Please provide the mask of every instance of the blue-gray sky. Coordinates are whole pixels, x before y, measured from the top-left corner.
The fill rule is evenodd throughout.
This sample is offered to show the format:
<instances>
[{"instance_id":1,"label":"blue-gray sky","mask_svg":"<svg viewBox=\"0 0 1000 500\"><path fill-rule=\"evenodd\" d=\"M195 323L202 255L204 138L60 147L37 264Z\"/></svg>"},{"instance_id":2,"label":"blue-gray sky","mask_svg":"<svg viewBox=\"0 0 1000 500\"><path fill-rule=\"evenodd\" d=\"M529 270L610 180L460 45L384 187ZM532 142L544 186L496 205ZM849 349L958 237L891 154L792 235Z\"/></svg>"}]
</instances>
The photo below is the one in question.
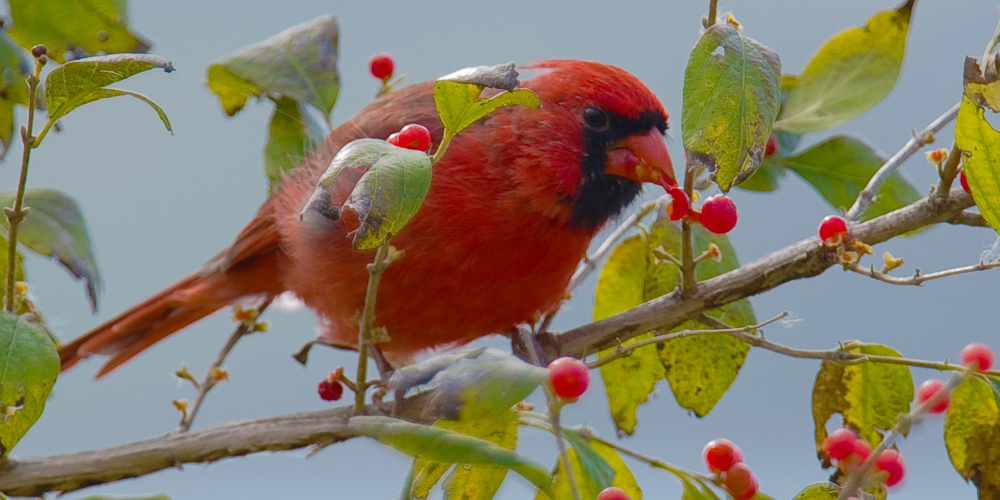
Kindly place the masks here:
<instances>
[{"instance_id":1,"label":"blue-gray sky","mask_svg":"<svg viewBox=\"0 0 1000 500\"><path fill-rule=\"evenodd\" d=\"M410 81L428 80L466 66L554 58L597 60L623 67L640 77L671 110L673 163L682 165L679 126L683 69L707 10L707 1L454 2L356 1L141 1L130 2L131 25L154 43L153 52L173 61L177 73L148 72L120 85L144 93L163 105L175 129L172 137L143 102L125 98L92 103L74 112L32 157L29 186L61 189L76 196L87 216L106 284L99 315L91 316L80 286L53 264L30 257L27 270L38 303L62 339L72 338L195 270L231 241L266 196L261 155L270 105L252 103L236 118L228 119L202 83L209 61L328 12L339 16L342 89L333 122L341 122L369 102L376 83L367 73L367 59L376 52L390 51ZM999 349L996 272L962 276L910 288L896 287L832 269L817 278L788 284L751 300L760 319L790 310L798 323L768 329L768 338L800 348L830 348L839 340L858 339L890 345L912 358L955 359L962 346L976 339ZM763 491L777 498L790 498L805 485L828 478L815 459L810 399L818 362L792 359L754 349L730 391L707 418L698 419L677 407L666 384L659 385L659 396L640 409L638 434L623 444L699 471L701 447L711 439L724 436L736 441L759 476ZM200 375L232 328L227 314L220 314L173 337L99 383L90 380L99 363L91 361L61 377L39 422L14 451L14 455L47 455L114 445L164 434L178 423L170 400L190 397L193 390L170 375L183 362ZM207 466L193 465L68 495L168 493L176 500L242 498L396 498L410 462L403 455L365 439L329 447L309 460L301 451L234 459ZM920 0L916 6L905 62L896 89L867 115L827 133L808 135L806 145L836 133L859 133L889 154L960 98L963 56L979 56L997 23L997 2L984 0ZM195 427L202 428L228 421L329 407L316 396L315 385L334 366L354 367L354 355L318 349L305 370L289 356L314 335L315 318L307 311L292 315L271 312L272 331L243 340L226 363L233 380L212 391ZM893 0L769 1L722 3L745 25L745 33L778 52L785 72L797 73L824 39L896 4ZM775 194L733 191L742 219L730 236L745 263L813 234L820 219L834 211L807 185L790 175ZM975 491L951 468L943 444L941 419L930 419L899 445L909 465L909 478L892 499L975 498ZM900 272L929 271L975 263L997 237L991 230L946 226L877 246L907 260ZM592 424L602 435L614 435L599 385L564 413L567 422ZM629 462L648 498L680 498L679 482L640 463ZM565 329L591 320L592 281L559 316L555 329ZM918 153L902 169L924 193L934 181L935 171ZM554 443L545 439L522 439L523 449L545 463L553 463ZM20 150L16 147L0 167L0 190L13 189ZM517 479L508 479L498 498L530 498L534 493ZM950 128L939 134L937 148L951 145ZM936 374L913 370L917 383Z\"/></svg>"}]
</instances>

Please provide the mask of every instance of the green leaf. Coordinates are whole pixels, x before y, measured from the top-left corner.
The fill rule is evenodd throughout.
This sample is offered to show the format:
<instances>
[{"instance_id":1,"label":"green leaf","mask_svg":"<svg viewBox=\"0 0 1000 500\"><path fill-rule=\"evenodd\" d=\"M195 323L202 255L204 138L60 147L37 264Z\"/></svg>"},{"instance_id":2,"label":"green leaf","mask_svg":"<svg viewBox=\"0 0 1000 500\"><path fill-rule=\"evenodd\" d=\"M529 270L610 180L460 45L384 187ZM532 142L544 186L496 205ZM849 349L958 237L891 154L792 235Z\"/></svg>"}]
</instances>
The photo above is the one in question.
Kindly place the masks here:
<instances>
[{"instance_id":1,"label":"green leaf","mask_svg":"<svg viewBox=\"0 0 1000 500\"><path fill-rule=\"evenodd\" d=\"M59 373L60 365L59 357L54 343L43 329L23 316L0 313L0 375L0 425L0 456L5 457L42 414L46 401Z\"/></svg>"},{"instance_id":2,"label":"green leaf","mask_svg":"<svg viewBox=\"0 0 1000 500\"><path fill-rule=\"evenodd\" d=\"M454 415L463 420L482 419L506 410L527 397L541 384L547 382L548 373L546 369L527 363L508 353L494 349L486 349L476 356L463 357L436 374L429 383L437 389L426 405L427 411L443 415Z\"/></svg>"},{"instance_id":3,"label":"green leaf","mask_svg":"<svg viewBox=\"0 0 1000 500\"><path fill-rule=\"evenodd\" d=\"M356 213L360 226L354 233L353 246L360 250L374 250L384 243L390 234L396 234L405 226L420 207L430 186L431 178L431 162L429 157L422 152L397 147L376 139L359 139L348 144L340 150L318 182L315 190L300 214L303 219L312 214L317 214L331 220L337 220L345 209ZM347 197L343 195L349 187L351 191Z\"/></svg>"},{"instance_id":4,"label":"green leaf","mask_svg":"<svg viewBox=\"0 0 1000 500\"><path fill-rule=\"evenodd\" d=\"M629 469L615 450L597 441L588 442L572 431L576 441L571 440L573 447L567 451L581 498L594 499L605 487L614 486L620 488L630 495L631 500L642 500L642 493ZM569 482L561 460L558 460L552 475L552 493L550 497L554 500L572 500L573 498ZM544 500L544 495L539 491L534 500ZM598 473L596 477L589 474ZM572 436L566 433L567 439Z\"/></svg>"},{"instance_id":5,"label":"green leaf","mask_svg":"<svg viewBox=\"0 0 1000 500\"><path fill-rule=\"evenodd\" d=\"M978 62L974 57L967 56L965 61L964 84L965 93L980 105L988 107L995 112L1000 112L1000 78L997 71L997 66L1000 61L1000 55L986 61L985 71L980 69Z\"/></svg>"},{"instance_id":6,"label":"green leaf","mask_svg":"<svg viewBox=\"0 0 1000 500\"><path fill-rule=\"evenodd\" d=\"M741 34L740 30L729 24L715 24L705 31L691 53L685 71L682 116L682 130L684 146L689 160L714 172L715 180L724 192L752 175L761 162L780 103L780 86L781 64L777 55L767 47Z\"/></svg>"},{"instance_id":7,"label":"green leaf","mask_svg":"<svg viewBox=\"0 0 1000 500\"><path fill-rule=\"evenodd\" d=\"M853 27L830 38L813 56L790 90L774 125L776 129L801 134L820 131L842 124L864 113L886 97L895 84L902 64L910 18L914 0L908 0L898 8L879 12L867 20L865 27Z\"/></svg>"},{"instance_id":8,"label":"green leaf","mask_svg":"<svg viewBox=\"0 0 1000 500\"><path fill-rule=\"evenodd\" d=\"M955 127L956 146L966 153L962 161L968 183L980 212L993 229L1000 231L1000 133L991 126L984 116L985 110L980 107L967 96L963 96Z\"/></svg>"},{"instance_id":9,"label":"green leaf","mask_svg":"<svg viewBox=\"0 0 1000 500\"><path fill-rule=\"evenodd\" d=\"M647 402L657 382L665 377L666 373L655 350L650 348L640 348L627 357L599 367L608 399L611 416L619 434L632 435L637 425L637 407ZM594 317L595 322L641 304L647 300L643 290L647 269L646 255L648 251L646 237L642 234L628 237L614 249L599 276L595 294ZM653 333L646 333L624 343L626 346L652 337ZM617 349L607 349L598 354L602 358L614 353Z\"/></svg>"},{"instance_id":10,"label":"green leaf","mask_svg":"<svg viewBox=\"0 0 1000 500\"><path fill-rule=\"evenodd\" d=\"M1000 498L1000 410L993 396L991 385L976 377L970 377L965 380L953 391L945 422L944 438L946 447L953 466L966 481L971 481L979 488L979 499Z\"/></svg>"},{"instance_id":11,"label":"green leaf","mask_svg":"<svg viewBox=\"0 0 1000 500\"><path fill-rule=\"evenodd\" d=\"M336 18L331 15L324 15L313 20L287 29L276 35L261 42L250 45L213 62L208 68L207 83L209 89L219 97L220 103L227 114L232 117L244 107L248 98L274 93L311 105L326 115L330 114L338 96L340 85L338 69L338 41L339 31Z\"/></svg>"},{"instance_id":12,"label":"green leaf","mask_svg":"<svg viewBox=\"0 0 1000 500\"><path fill-rule=\"evenodd\" d=\"M6 155L14 135L14 104L27 105L28 101L26 78L32 71L32 64L27 58L21 48L12 41L4 31L0 30L0 161Z\"/></svg>"},{"instance_id":13,"label":"green leaf","mask_svg":"<svg viewBox=\"0 0 1000 500\"><path fill-rule=\"evenodd\" d=\"M885 162L885 158L860 138L849 136L834 136L792 157L775 160L776 164L789 168L809 183L835 208L850 207L874 174ZM884 182L871 206L863 214L862 220L868 220L895 210L921 199L920 194L897 170Z\"/></svg>"},{"instance_id":14,"label":"green leaf","mask_svg":"<svg viewBox=\"0 0 1000 500\"><path fill-rule=\"evenodd\" d=\"M998 407L1000 407L1000 377L992 376L987 378L988 382L990 383L992 388L995 401Z\"/></svg>"},{"instance_id":15,"label":"green leaf","mask_svg":"<svg viewBox=\"0 0 1000 500\"><path fill-rule=\"evenodd\" d=\"M776 190L780 185L781 180L787 175L787 169L779 164L777 164L772 160L765 158L754 174L741 183L735 186L745 190L761 192L768 192Z\"/></svg>"},{"instance_id":16,"label":"green leaf","mask_svg":"<svg viewBox=\"0 0 1000 500\"><path fill-rule=\"evenodd\" d=\"M657 355L663 367L662 371L654 365L649 354L640 349L627 358L615 361L601 368L608 394L611 411L619 430L626 432L635 428L635 408L646 401L657 379L665 375L680 406L693 411L700 417L708 414L735 379L749 349L748 345L727 335L712 335L677 339L657 346ZM612 254L599 280L595 302L595 318L632 307L639 301L647 301L673 291L679 281L679 273L676 267L666 262L657 262L652 250L659 247L675 256L680 254L680 229L673 223L662 219L654 224L648 237L634 236L627 239ZM710 243L715 243L722 250L722 262L707 260L699 264L695 274L699 280L705 280L739 267L735 250L726 236L710 234L699 225L693 228L695 254L705 251ZM706 313L733 326L748 326L756 322L749 300L741 300ZM704 325L690 320L673 330L704 329ZM612 394L619 390L613 383L628 380L622 394ZM614 350L607 350L602 355L609 355Z\"/></svg>"},{"instance_id":17,"label":"green leaf","mask_svg":"<svg viewBox=\"0 0 1000 500\"><path fill-rule=\"evenodd\" d=\"M469 464L487 464L505 467L517 473L548 495L550 491L548 474L542 466L510 450L487 441L437 427L421 425L387 417L365 416L358 416L350 418L349 427L353 432L371 437L408 455L415 457L421 456L437 462Z\"/></svg>"},{"instance_id":18,"label":"green leaf","mask_svg":"<svg viewBox=\"0 0 1000 500\"><path fill-rule=\"evenodd\" d=\"M81 210L75 200L60 191L43 189L27 189L24 194L24 205L30 207L30 211L20 224L18 230L18 239L24 246L41 255L53 258L78 280L83 280L91 308L96 311L98 302L98 295L103 286L88 230ZM0 206L13 207L15 192L0 193ZM0 223L5 229L9 229L9 223L6 218L0 218Z\"/></svg>"},{"instance_id":19,"label":"green leaf","mask_svg":"<svg viewBox=\"0 0 1000 500\"><path fill-rule=\"evenodd\" d=\"M479 98L483 88L477 85L438 80L435 84L434 95L441 119L443 124L450 134L456 134L500 108L511 105L520 105L539 110L541 104L538 98L530 89L517 89L510 91L505 91L487 98Z\"/></svg>"},{"instance_id":20,"label":"green leaf","mask_svg":"<svg viewBox=\"0 0 1000 500\"><path fill-rule=\"evenodd\" d=\"M835 484L826 482L812 484L808 486L796 495L792 500L836 500L841 490L839 486Z\"/></svg>"},{"instance_id":21,"label":"green leaf","mask_svg":"<svg viewBox=\"0 0 1000 500\"><path fill-rule=\"evenodd\" d=\"M493 498L506 476L508 468L490 465L457 464L444 482L445 500L489 500ZM517 444L518 432L518 415L509 409L494 414L488 418L470 421L438 421L443 427L487 440L509 450L514 450Z\"/></svg>"},{"instance_id":22,"label":"green leaf","mask_svg":"<svg viewBox=\"0 0 1000 500\"><path fill-rule=\"evenodd\" d=\"M47 47L48 57L60 63L64 62L66 52L74 52L77 56L101 53L147 52L152 44L129 29L127 22L126 2L119 0L9 0L10 14L14 21L10 34L13 39L26 48L41 44Z\"/></svg>"},{"instance_id":23,"label":"green leaf","mask_svg":"<svg viewBox=\"0 0 1000 500\"><path fill-rule=\"evenodd\" d=\"M158 67L168 72L174 71L172 64L159 56L136 54L117 54L113 55L92 57L69 62L51 71L46 78L46 101L50 122L62 118L74 109L82 105L99 99L124 95L131 95L148 103L157 112L167 129L171 130L170 124L162 109L148 98L135 92L105 88L108 85L118 82L136 74Z\"/></svg>"},{"instance_id":24,"label":"green leaf","mask_svg":"<svg viewBox=\"0 0 1000 500\"><path fill-rule=\"evenodd\" d=\"M893 427L899 414L908 412L914 394L912 377L908 366L863 361L855 364L841 365L824 359L814 384L812 405L817 452L827 466L829 462L822 449L822 443L827 436L826 423L836 412L843 416L845 426L858 430L862 438L874 446L882 440L882 432ZM875 344L867 344L850 350L850 352L872 355L901 357L899 353L888 347Z\"/></svg>"},{"instance_id":25,"label":"green leaf","mask_svg":"<svg viewBox=\"0 0 1000 500\"><path fill-rule=\"evenodd\" d=\"M488 465L457 464L445 482L446 498L463 499L491 499L499 488L507 473L508 468ZM433 424L438 427L488 441L510 450L516 448L518 431L517 427L518 419L517 414L509 409L478 419L440 420ZM413 479L409 497L422 499L427 497L431 489L452 466L452 464L432 461L424 457L416 457L411 472Z\"/></svg>"},{"instance_id":26,"label":"green leaf","mask_svg":"<svg viewBox=\"0 0 1000 500\"><path fill-rule=\"evenodd\" d=\"M301 106L298 102L291 98L283 96L275 100L275 109L268 126L268 135L264 150L264 172L268 179L268 193L273 193L281 183L286 173L293 169L321 143L325 135L320 127Z\"/></svg>"}]
</instances>

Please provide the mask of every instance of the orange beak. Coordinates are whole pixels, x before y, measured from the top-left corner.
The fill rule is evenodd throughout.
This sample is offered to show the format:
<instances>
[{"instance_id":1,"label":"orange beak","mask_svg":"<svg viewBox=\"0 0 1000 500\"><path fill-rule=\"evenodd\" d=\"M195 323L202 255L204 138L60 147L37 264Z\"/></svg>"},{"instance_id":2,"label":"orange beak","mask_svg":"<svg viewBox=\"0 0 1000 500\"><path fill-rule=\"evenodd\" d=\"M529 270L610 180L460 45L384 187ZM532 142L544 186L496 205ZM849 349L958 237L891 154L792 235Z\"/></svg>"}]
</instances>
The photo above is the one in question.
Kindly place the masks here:
<instances>
[{"instance_id":1,"label":"orange beak","mask_svg":"<svg viewBox=\"0 0 1000 500\"><path fill-rule=\"evenodd\" d=\"M661 185L676 185L672 163L665 145L664 137L656 127L652 127L648 132L627 137L614 144L608 154L607 163L605 173L626 178L641 183L653 183Z\"/></svg>"}]
</instances>

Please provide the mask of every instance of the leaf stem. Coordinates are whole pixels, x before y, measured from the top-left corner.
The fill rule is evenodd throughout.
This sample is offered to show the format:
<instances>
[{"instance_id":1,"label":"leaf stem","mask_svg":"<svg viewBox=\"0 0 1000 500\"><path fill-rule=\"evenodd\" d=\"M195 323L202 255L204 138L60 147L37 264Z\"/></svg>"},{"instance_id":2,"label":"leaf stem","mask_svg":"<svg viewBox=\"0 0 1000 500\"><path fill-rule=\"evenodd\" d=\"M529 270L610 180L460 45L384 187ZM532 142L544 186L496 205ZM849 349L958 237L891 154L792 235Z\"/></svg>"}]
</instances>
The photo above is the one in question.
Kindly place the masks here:
<instances>
[{"instance_id":1,"label":"leaf stem","mask_svg":"<svg viewBox=\"0 0 1000 500\"><path fill-rule=\"evenodd\" d=\"M219 352L200 383L197 384L197 391L190 407L178 427L177 431L188 431L192 424L207 394L219 381L216 376L223 363L228 355L242 337L257 330L256 318L267 309L273 299L267 299L256 311L253 321L242 321L235 329Z\"/></svg>"},{"instance_id":2,"label":"leaf stem","mask_svg":"<svg viewBox=\"0 0 1000 500\"><path fill-rule=\"evenodd\" d=\"M10 209L4 209L9 223L8 236L6 290L5 310L9 313L14 312L17 250L17 238L19 225L27 213L27 209L22 209L31 150L33 149L36 139L32 134L37 87L39 83L41 70L46 60L40 57L35 60L34 72L27 77L28 93L28 115L27 124L21 128L21 133L23 148L20 175L14 206Z\"/></svg>"},{"instance_id":3,"label":"leaf stem","mask_svg":"<svg viewBox=\"0 0 1000 500\"><path fill-rule=\"evenodd\" d=\"M54 126L57 121L58 120L50 118L48 119L38 135L34 139L32 143L32 148L37 148L45 137L50 129Z\"/></svg>"},{"instance_id":4,"label":"leaf stem","mask_svg":"<svg viewBox=\"0 0 1000 500\"><path fill-rule=\"evenodd\" d=\"M386 239L385 243L378 248L374 262L367 265L370 277L366 294L364 307L359 327L359 342L358 346L359 362L355 381L357 388L355 395L355 413L360 414L364 412L366 391L369 386L367 380L368 348L374 344L373 333L373 324L375 317L375 308L377 292L380 280L385 270L392 261L387 258L390 249L391 233Z\"/></svg>"},{"instance_id":5,"label":"leaf stem","mask_svg":"<svg viewBox=\"0 0 1000 500\"><path fill-rule=\"evenodd\" d=\"M446 130L438 147L431 159L432 164L437 162L442 158L455 134L450 132Z\"/></svg>"},{"instance_id":6,"label":"leaf stem","mask_svg":"<svg viewBox=\"0 0 1000 500\"><path fill-rule=\"evenodd\" d=\"M922 131L913 135L902 148L883 164L860 193L847 214L847 218L851 221L857 221L871 204L882 185L898 167L921 148L934 140L934 135L948 123L957 117L960 103L957 103L942 115L937 118Z\"/></svg>"}]
</instances>

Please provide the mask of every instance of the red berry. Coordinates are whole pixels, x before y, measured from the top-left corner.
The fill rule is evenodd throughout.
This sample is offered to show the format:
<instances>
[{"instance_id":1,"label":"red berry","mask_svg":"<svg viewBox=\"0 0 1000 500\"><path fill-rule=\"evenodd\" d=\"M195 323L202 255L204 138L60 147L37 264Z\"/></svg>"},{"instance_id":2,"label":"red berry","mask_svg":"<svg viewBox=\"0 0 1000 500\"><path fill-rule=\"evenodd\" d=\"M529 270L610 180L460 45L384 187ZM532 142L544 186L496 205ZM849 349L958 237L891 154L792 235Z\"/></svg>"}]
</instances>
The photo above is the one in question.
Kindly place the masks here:
<instances>
[{"instance_id":1,"label":"red berry","mask_svg":"<svg viewBox=\"0 0 1000 500\"><path fill-rule=\"evenodd\" d=\"M823 442L823 450L831 459L838 460L844 460L854 452L858 438L850 429L842 428L831 433Z\"/></svg>"},{"instance_id":2,"label":"red berry","mask_svg":"<svg viewBox=\"0 0 1000 500\"><path fill-rule=\"evenodd\" d=\"M728 470L734 465L743 461L743 454L739 447L725 437L708 442L703 449L703 458L709 470L717 474Z\"/></svg>"},{"instance_id":3,"label":"red berry","mask_svg":"<svg viewBox=\"0 0 1000 500\"><path fill-rule=\"evenodd\" d=\"M871 456L872 448L864 439L859 439L855 441L854 447L852 454L859 465L869 458Z\"/></svg>"},{"instance_id":4,"label":"red berry","mask_svg":"<svg viewBox=\"0 0 1000 500\"><path fill-rule=\"evenodd\" d=\"M729 232L735 227L738 218L736 205L728 196L722 195L715 195L705 200L702 206L701 213L701 224L709 231L716 234L724 234Z\"/></svg>"},{"instance_id":5,"label":"red berry","mask_svg":"<svg viewBox=\"0 0 1000 500\"><path fill-rule=\"evenodd\" d=\"M429 130L424 126L417 124L411 124L406 126L398 132L391 135L387 138L387 142L396 146L421 151L426 151L431 143L431 136Z\"/></svg>"},{"instance_id":6,"label":"red berry","mask_svg":"<svg viewBox=\"0 0 1000 500\"><path fill-rule=\"evenodd\" d=\"M918 403L922 403L930 399L943 389L945 385L943 381L936 379L930 379L921 384L918 388L917 393L917 399ZM942 413L946 411L950 403L950 395L945 395L937 404L929 409L929 413Z\"/></svg>"},{"instance_id":7,"label":"red berry","mask_svg":"<svg viewBox=\"0 0 1000 500\"><path fill-rule=\"evenodd\" d=\"M993 365L994 359L994 355L990 348L984 344L980 343L971 343L961 350L961 360L964 365L976 371L983 372L990 370Z\"/></svg>"},{"instance_id":8,"label":"red berry","mask_svg":"<svg viewBox=\"0 0 1000 500\"><path fill-rule=\"evenodd\" d=\"M832 215L824 218L819 226L819 237L825 242L829 242L839 236L842 237L847 234L846 222L841 217Z\"/></svg>"},{"instance_id":9,"label":"red berry","mask_svg":"<svg viewBox=\"0 0 1000 500\"><path fill-rule=\"evenodd\" d=\"M888 475L884 482L886 486L894 486L902 480L905 473L905 463L897 450L891 449L883 451L876 460L875 465L875 469L887 473Z\"/></svg>"},{"instance_id":10,"label":"red berry","mask_svg":"<svg viewBox=\"0 0 1000 500\"><path fill-rule=\"evenodd\" d=\"M392 76L394 69L394 61L391 55L387 53L380 53L373 56L369 61L370 71L373 77L384 81Z\"/></svg>"},{"instance_id":11,"label":"red berry","mask_svg":"<svg viewBox=\"0 0 1000 500\"><path fill-rule=\"evenodd\" d=\"M765 147L765 156L768 157L773 156L777 150L778 146L778 139L775 134L771 134L769 137Z\"/></svg>"},{"instance_id":12,"label":"red berry","mask_svg":"<svg viewBox=\"0 0 1000 500\"><path fill-rule=\"evenodd\" d=\"M619 488L615 487L608 487L601 491L598 495L596 500L631 500L630 496L623 490Z\"/></svg>"},{"instance_id":13,"label":"red berry","mask_svg":"<svg viewBox=\"0 0 1000 500\"><path fill-rule=\"evenodd\" d=\"M326 401L335 401L340 399L343 393L343 385L338 381L331 381L328 377L319 383L318 388L318 393L321 398Z\"/></svg>"},{"instance_id":14,"label":"red berry","mask_svg":"<svg viewBox=\"0 0 1000 500\"><path fill-rule=\"evenodd\" d=\"M972 194L967 179L964 169L961 169L959 175L960 184L963 188L968 194Z\"/></svg>"},{"instance_id":15,"label":"red berry","mask_svg":"<svg viewBox=\"0 0 1000 500\"><path fill-rule=\"evenodd\" d=\"M679 220L691 212L690 204L690 200L685 191L676 186L664 186L668 193L673 198L672 202L668 204L666 211L669 218L674 221Z\"/></svg>"},{"instance_id":16,"label":"red berry","mask_svg":"<svg viewBox=\"0 0 1000 500\"><path fill-rule=\"evenodd\" d=\"M549 380L556 395L562 398L569 399L576 398L583 394L588 388L590 380L590 376L589 371L585 363L578 359L570 357L560 357L550 363L548 367L549 371Z\"/></svg>"},{"instance_id":17,"label":"red berry","mask_svg":"<svg viewBox=\"0 0 1000 500\"><path fill-rule=\"evenodd\" d=\"M725 487L736 500L748 500L754 497L758 491L759 487L759 481L749 466L744 463L736 463L728 470L723 475L722 482Z\"/></svg>"}]
</instances>

